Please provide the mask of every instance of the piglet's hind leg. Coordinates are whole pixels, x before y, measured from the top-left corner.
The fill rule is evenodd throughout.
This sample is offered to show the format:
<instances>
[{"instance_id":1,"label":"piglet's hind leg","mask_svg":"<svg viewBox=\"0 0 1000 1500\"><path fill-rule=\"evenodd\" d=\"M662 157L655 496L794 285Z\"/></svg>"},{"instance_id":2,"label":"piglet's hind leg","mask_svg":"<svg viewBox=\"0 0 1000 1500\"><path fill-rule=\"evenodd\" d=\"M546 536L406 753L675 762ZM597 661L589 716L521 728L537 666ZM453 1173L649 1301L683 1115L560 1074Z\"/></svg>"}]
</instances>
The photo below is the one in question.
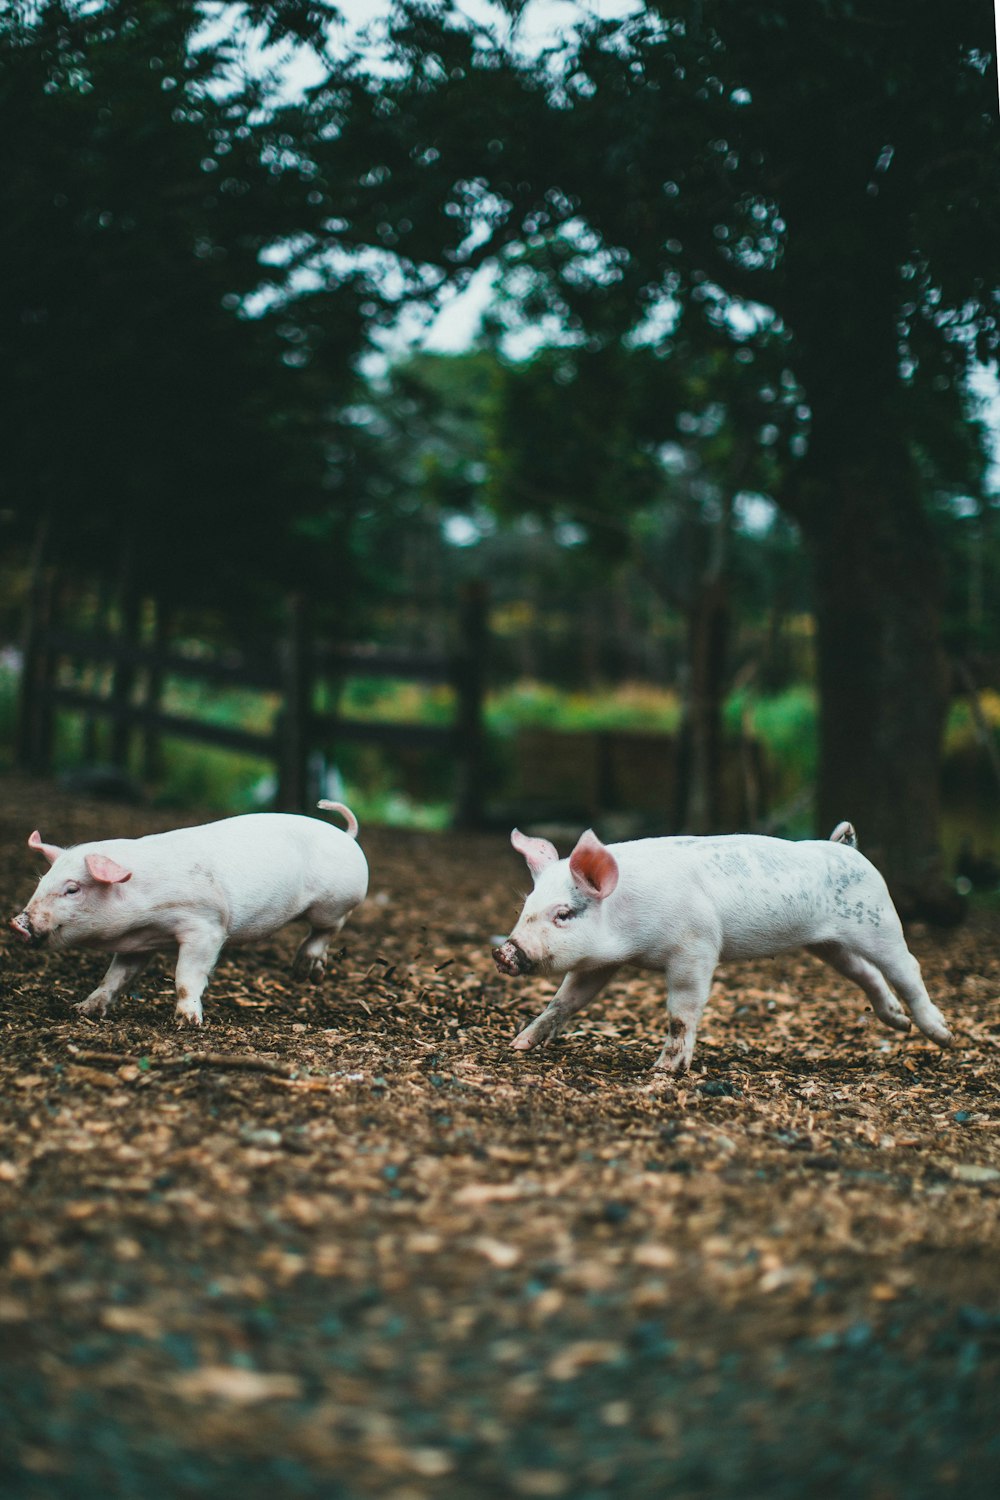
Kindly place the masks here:
<instances>
[{"instance_id":1,"label":"piglet's hind leg","mask_svg":"<svg viewBox=\"0 0 1000 1500\"><path fill-rule=\"evenodd\" d=\"M868 995L876 1015L887 1026L902 1032L910 1031L910 1021L880 972L869 962L843 944L830 942L810 945L808 950L855 983Z\"/></svg>"},{"instance_id":2,"label":"piglet's hind leg","mask_svg":"<svg viewBox=\"0 0 1000 1500\"><path fill-rule=\"evenodd\" d=\"M320 910L306 913L312 927L300 945L293 962L293 973L308 979L317 980L322 977L325 969L328 945L341 930L347 919L348 913L339 916Z\"/></svg>"},{"instance_id":3,"label":"piglet's hind leg","mask_svg":"<svg viewBox=\"0 0 1000 1500\"><path fill-rule=\"evenodd\" d=\"M879 967L904 1002L918 1028L938 1045L946 1046L953 1040L945 1018L930 999L923 981L919 964L900 938L900 944L887 957L876 960Z\"/></svg>"}]
</instances>

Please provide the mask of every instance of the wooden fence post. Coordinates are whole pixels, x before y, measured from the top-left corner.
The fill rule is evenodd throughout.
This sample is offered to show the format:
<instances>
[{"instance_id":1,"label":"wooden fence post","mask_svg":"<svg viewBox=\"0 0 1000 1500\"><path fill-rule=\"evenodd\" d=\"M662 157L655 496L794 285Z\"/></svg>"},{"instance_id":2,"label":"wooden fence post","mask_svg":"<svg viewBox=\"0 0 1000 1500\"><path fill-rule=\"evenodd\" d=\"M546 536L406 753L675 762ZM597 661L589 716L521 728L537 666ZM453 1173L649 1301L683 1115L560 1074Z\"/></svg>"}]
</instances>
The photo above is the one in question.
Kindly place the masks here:
<instances>
[{"instance_id":1,"label":"wooden fence post","mask_svg":"<svg viewBox=\"0 0 1000 1500\"><path fill-rule=\"evenodd\" d=\"M133 728L131 701L137 675L137 670L133 659L116 661L113 673L110 697L115 708L111 722L109 750L109 760L112 765L123 770L127 769ZM118 638L126 647L135 648L140 642L141 600L133 585L131 574L127 572L123 586L120 604L121 615Z\"/></svg>"},{"instance_id":2,"label":"wooden fence post","mask_svg":"<svg viewBox=\"0 0 1000 1500\"><path fill-rule=\"evenodd\" d=\"M83 597L84 603L79 612L87 622L86 628L95 635L110 634L111 607L104 580L100 580ZM97 698L102 680L101 664L85 653L69 652L68 656L73 668L72 679L75 687L86 696ZM82 713L81 740L81 755L83 766L95 766L102 758L102 742L106 737L99 715L91 711Z\"/></svg>"},{"instance_id":3,"label":"wooden fence post","mask_svg":"<svg viewBox=\"0 0 1000 1500\"><path fill-rule=\"evenodd\" d=\"M39 774L48 771L51 762L53 723L51 696L54 659L48 637L52 628L55 587L54 569L42 566L35 574L27 607L22 645L22 668L16 733L15 760L19 769Z\"/></svg>"},{"instance_id":4,"label":"wooden fence post","mask_svg":"<svg viewBox=\"0 0 1000 1500\"><path fill-rule=\"evenodd\" d=\"M457 739L457 782L454 824L460 829L474 829L482 826L485 789L485 745L483 731L483 707L486 659L488 646L488 592L485 584L478 580L466 584L462 591L459 606L460 646L454 661L454 681L458 702L455 728Z\"/></svg>"},{"instance_id":5,"label":"wooden fence post","mask_svg":"<svg viewBox=\"0 0 1000 1500\"><path fill-rule=\"evenodd\" d=\"M287 609L287 630L282 652L283 701L277 728L278 752L278 808L285 811L300 812L306 810L308 798L308 757L312 709L312 668L306 604L300 593L289 597Z\"/></svg>"},{"instance_id":6,"label":"wooden fence post","mask_svg":"<svg viewBox=\"0 0 1000 1500\"><path fill-rule=\"evenodd\" d=\"M153 615L152 628L151 655L147 671L144 700L145 711L150 714L159 714L161 707L165 675L164 660L168 652L172 613L161 599L151 601ZM160 729L148 719L142 734L142 775L145 782L155 782L163 773L163 760Z\"/></svg>"}]
</instances>

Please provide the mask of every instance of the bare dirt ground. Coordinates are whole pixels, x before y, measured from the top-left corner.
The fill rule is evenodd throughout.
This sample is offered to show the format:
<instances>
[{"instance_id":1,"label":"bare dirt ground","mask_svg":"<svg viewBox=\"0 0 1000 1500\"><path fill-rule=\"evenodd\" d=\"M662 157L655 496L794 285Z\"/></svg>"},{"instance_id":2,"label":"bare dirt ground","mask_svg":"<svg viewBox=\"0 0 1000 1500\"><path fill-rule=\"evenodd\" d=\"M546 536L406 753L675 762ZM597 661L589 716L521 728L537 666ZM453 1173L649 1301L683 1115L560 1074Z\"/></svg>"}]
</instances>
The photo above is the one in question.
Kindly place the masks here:
<instances>
[{"instance_id":1,"label":"bare dirt ground","mask_svg":"<svg viewBox=\"0 0 1000 1500\"><path fill-rule=\"evenodd\" d=\"M295 934L223 958L207 996L205 1030L177 1032L168 970L156 967L115 1017L98 1024L71 1012L103 972L101 957L3 948L0 1115L0 1494L22 1500L56 1497L445 1497L773 1497L988 1497L1000 1491L1000 931L983 913L949 934L912 933L931 992L958 1030L951 1052L883 1030L850 984L800 955L721 969L689 1079L653 1082L649 1071L662 1039L663 995L655 976L627 976L547 1052L512 1055L508 1042L553 986L501 979L489 959L489 936L508 931L525 885L524 867L501 839L361 831L373 874L370 899L341 935L343 951L317 986L298 986L288 975ZM44 783L0 781L0 889L8 915L21 908L37 872L24 840L36 824L51 841L154 830L178 821L167 814L82 803Z\"/></svg>"}]
</instances>

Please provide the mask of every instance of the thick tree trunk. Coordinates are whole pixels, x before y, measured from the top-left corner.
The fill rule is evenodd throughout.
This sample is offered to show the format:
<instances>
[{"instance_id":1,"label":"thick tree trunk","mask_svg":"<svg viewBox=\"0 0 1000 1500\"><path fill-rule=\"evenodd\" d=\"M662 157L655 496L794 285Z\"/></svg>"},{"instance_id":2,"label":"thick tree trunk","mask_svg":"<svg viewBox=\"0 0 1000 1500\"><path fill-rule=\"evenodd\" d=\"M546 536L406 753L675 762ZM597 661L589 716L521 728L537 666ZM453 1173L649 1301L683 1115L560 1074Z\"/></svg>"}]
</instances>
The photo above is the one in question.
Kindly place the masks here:
<instances>
[{"instance_id":1,"label":"thick tree trunk","mask_svg":"<svg viewBox=\"0 0 1000 1500\"><path fill-rule=\"evenodd\" d=\"M889 194L866 194L864 216L842 215L839 207L857 188L850 165L832 148L818 168L822 194L803 180L793 207L799 233L786 263L789 324L795 329L795 363L811 409L809 451L795 482L794 509L810 547L814 569L820 715L818 832L826 836L841 818L855 822L861 846L884 873L902 911L943 921L958 917L955 894L944 878L940 845L940 766L948 687L942 628L942 584L937 546L912 452L899 365L899 271L906 245L905 219Z\"/></svg>"},{"instance_id":2,"label":"thick tree trunk","mask_svg":"<svg viewBox=\"0 0 1000 1500\"><path fill-rule=\"evenodd\" d=\"M827 834L842 817L854 822L864 851L884 873L902 910L944 919L955 909L944 880L940 848L940 756L948 693L947 666L942 643L939 569L920 505L901 503L899 494L886 494L876 480L857 471L829 479L838 488L808 524L816 577L815 599L820 710L817 812L820 834Z\"/></svg>"}]
</instances>

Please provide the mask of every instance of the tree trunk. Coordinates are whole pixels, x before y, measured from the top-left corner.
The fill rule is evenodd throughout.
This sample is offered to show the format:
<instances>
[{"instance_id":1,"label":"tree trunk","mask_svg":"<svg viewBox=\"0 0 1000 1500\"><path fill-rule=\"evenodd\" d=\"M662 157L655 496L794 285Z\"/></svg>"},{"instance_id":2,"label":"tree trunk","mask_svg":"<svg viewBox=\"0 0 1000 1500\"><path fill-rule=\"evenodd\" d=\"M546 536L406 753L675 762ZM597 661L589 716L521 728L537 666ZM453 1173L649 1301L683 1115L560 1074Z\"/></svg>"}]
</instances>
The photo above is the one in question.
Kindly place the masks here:
<instances>
[{"instance_id":1,"label":"tree trunk","mask_svg":"<svg viewBox=\"0 0 1000 1500\"><path fill-rule=\"evenodd\" d=\"M141 639L141 600L136 565L136 547L135 524L133 519L121 541L118 584L118 605L119 621L117 635L118 643L129 648L138 647ZM112 718L109 748L109 763L120 770L127 771L132 737L132 727L128 712L137 675L135 664L128 659L116 661L112 679L110 698L115 710Z\"/></svg>"},{"instance_id":2,"label":"tree trunk","mask_svg":"<svg viewBox=\"0 0 1000 1500\"><path fill-rule=\"evenodd\" d=\"M722 712L725 684L729 616L726 580L716 576L703 583L687 615L687 687L679 747L676 820L679 830L697 835L719 831L723 821L721 785L723 743Z\"/></svg>"},{"instance_id":3,"label":"tree trunk","mask_svg":"<svg viewBox=\"0 0 1000 1500\"><path fill-rule=\"evenodd\" d=\"M299 813L309 810L308 761L313 705L313 667L307 605L302 595L297 593L290 596L287 606L287 631L282 654L282 671L284 682L283 700L279 718L279 759L276 810Z\"/></svg>"},{"instance_id":4,"label":"tree trunk","mask_svg":"<svg viewBox=\"0 0 1000 1500\"><path fill-rule=\"evenodd\" d=\"M681 831L700 835L718 831L724 826L722 783L723 749L723 716L730 619L729 604L728 559L735 496L738 483L735 477L712 525L705 565L696 580L686 610L686 687L683 718L679 735L675 811L675 823ZM739 472L742 460L738 454L734 473Z\"/></svg>"},{"instance_id":5,"label":"tree trunk","mask_svg":"<svg viewBox=\"0 0 1000 1500\"><path fill-rule=\"evenodd\" d=\"M944 874L940 842L940 765L948 695L948 671L942 632L942 583L936 546L908 454L879 452L843 439L836 462L827 450L819 475L814 461L806 508L800 514L814 566L819 712L818 834L825 837L842 818L855 823L861 847L884 874L902 914L945 922L959 919L961 907ZM810 458L824 454L821 443Z\"/></svg>"},{"instance_id":6,"label":"tree trunk","mask_svg":"<svg viewBox=\"0 0 1000 1500\"><path fill-rule=\"evenodd\" d=\"M841 818L856 823L861 848L883 872L902 912L953 921L959 914L954 891L945 880L940 845L940 765L948 686L942 627L943 590L936 539L928 516L922 480L912 455L899 366L899 270L906 244L905 218L888 195L867 195L863 219L855 221L839 211L853 189L849 171L833 151L817 168L823 193L804 182L793 210L800 231L786 263L787 314L795 333L795 364L812 412L809 451L794 482L792 504L812 554L820 705L817 833L826 837Z\"/></svg>"},{"instance_id":7,"label":"tree trunk","mask_svg":"<svg viewBox=\"0 0 1000 1500\"><path fill-rule=\"evenodd\" d=\"M169 648L172 621L170 607L160 598L153 601L153 635L150 644L152 660L148 669L145 689L144 708L157 713L161 710L165 676L162 664ZM142 735L142 775L145 782L154 783L162 777L164 768L161 731L147 724Z\"/></svg>"},{"instance_id":8,"label":"tree trunk","mask_svg":"<svg viewBox=\"0 0 1000 1500\"><path fill-rule=\"evenodd\" d=\"M455 827L467 829L482 827L486 785L482 718L487 654L489 647L488 594L486 584L479 580L470 580L463 588L460 600L459 624L461 644L455 658L455 684L457 700L456 730L460 749L455 804Z\"/></svg>"}]
</instances>

